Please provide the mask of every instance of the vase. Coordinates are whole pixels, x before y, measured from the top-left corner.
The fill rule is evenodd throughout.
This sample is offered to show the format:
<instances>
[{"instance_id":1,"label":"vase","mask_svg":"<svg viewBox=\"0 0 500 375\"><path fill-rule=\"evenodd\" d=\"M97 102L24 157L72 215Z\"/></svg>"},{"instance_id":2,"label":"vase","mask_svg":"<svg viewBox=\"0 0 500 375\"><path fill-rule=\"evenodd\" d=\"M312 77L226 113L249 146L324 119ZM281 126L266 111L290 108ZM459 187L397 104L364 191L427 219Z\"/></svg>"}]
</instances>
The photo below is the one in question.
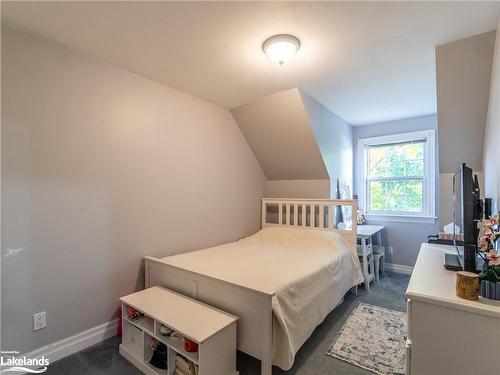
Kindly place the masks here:
<instances>
[{"instance_id":1,"label":"vase","mask_svg":"<svg viewBox=\"0 0 500 375\"><path fill-rule=\"evenodd\" d=\"M494 282L490 281L482 280L480 286L480 293L481 297L482 297L494 300L499 300L500 302L500 282Z\"/></svg>"}]
</instances>

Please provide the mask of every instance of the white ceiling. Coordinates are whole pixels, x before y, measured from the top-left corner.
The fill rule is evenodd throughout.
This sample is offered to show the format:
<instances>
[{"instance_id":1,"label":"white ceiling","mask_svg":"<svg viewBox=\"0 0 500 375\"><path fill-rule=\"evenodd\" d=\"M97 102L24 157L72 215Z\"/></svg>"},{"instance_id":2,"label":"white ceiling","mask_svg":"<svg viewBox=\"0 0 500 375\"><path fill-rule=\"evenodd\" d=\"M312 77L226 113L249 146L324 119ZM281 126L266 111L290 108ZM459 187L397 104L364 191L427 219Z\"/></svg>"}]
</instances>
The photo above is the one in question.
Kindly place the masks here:
<instances>
[{"instance_id":1,"label":"white ceiling","mask_svg":"<svg viewBox=\"0 0 500 375\"><path fill-rule=\"evenodd\" d=\"M299 86L345 120L356 125L414 116L436 112L436 96L434 46L495 29L500 12L500 3L450 2L419 3L369 2L314 3L310 2L79 2L2 2L2 21L26 31L43 36L77 50L226 107L232 108L265 95ZM275 33L289 33L301 38L302 46L296 57L283 68L269 60L260 49L262 41Z\"/></svg>"}]
</instances>

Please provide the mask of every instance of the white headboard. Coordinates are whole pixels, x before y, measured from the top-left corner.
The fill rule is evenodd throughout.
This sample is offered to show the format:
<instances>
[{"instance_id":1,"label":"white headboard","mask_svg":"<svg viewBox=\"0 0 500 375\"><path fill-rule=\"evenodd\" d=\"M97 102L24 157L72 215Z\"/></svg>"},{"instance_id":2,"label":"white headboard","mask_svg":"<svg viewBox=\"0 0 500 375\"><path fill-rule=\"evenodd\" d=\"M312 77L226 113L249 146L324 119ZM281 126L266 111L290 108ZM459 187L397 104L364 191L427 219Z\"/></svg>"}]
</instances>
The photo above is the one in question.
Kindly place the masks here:
<instances>
[{"instance_id":1,"label":"white headboard","mask_svg":"<svg viewBox=\"0 0 500 375\"><path fill-rule=\"evenodd\" d=\"M262 198L262 228L273 226L279 226L321 230L337 232L344 237L355 251L356 245L356 232L357 234L356 220L357 200L350 200L334 199L330 200L320 199L303 199L281 198ZM340 211L342 211L343 220L340 225L335 225L336 221L339 217Z\"/></svg>"}]
</instances>

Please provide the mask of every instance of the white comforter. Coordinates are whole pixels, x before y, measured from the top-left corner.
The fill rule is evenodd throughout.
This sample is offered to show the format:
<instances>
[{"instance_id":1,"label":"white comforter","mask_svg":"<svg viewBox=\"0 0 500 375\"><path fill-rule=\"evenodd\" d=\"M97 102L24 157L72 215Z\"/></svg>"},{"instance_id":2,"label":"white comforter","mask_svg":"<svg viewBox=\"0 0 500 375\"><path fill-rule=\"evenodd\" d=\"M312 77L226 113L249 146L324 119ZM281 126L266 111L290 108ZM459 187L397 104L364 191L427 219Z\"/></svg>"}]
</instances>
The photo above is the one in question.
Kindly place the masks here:
<instances>
[{"instance_id":1,"label":"white comforter","mask_svg":"<svg viewBox=\"0 0 500 375\"><path fill-rule=\"evenodd\" d=\"M362 281L362 275L358 259L354 249L350 250L346 242L336 233L324 231L278 227L269 227L239 241L197 251L167 257L162 259L166 263L270 294L275 293L273 300L273 364L287 370L292 366L295 354L311 334L315 328L340 301L348 290Z\"/></svg>"}]
</instances>

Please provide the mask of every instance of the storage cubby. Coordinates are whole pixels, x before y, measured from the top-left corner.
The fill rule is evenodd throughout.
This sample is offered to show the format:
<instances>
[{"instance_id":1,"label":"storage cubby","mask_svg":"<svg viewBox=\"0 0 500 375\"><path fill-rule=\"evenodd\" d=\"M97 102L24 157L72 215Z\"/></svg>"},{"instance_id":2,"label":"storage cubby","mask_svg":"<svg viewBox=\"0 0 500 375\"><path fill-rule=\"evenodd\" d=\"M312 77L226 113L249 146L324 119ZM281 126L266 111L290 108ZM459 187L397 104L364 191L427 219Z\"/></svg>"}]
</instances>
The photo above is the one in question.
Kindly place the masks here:
<instances>
[{"instance_id":1,"label":"storage cubby","mask_svg":"<svg viewBox=\"0 0 500 375\"><path fill-rule=\"evenodd\" d=\"M151 339L155 337L149 334L144 331L143 338L143 358L146 365L147 366L153 371L158 374L164 375L168 375L168 370L158 368L150 364L149 361L151 360L154 351L151 346ZM167 349L167 356L165 364L168 365L168 346Z\"/></svg>"},{"instance_id":2,"label":"storage cubby","mask_svg":"<svg viewBox=\"0 0 500 375\"><path fill-rule=\"evenodd\" d=\"M143 339L141 330L133 325L125 323L124 322L122 332L122 345L133 355L138 358L142 358L142 341Z\"/></svg>"},{"instance_id":3,"label":"storage cubby","mask_svg":"<svg viewBox=\"0 0 500 375\"><path fill-rule=\"evenodd\" d=\"M149 344L149 341L152 336L124 317L122 325L122 343L120 346L120 353L144 373L148 375L168 375L167 370L163 370L155 367L149 364L153 352ZM168 356L167 358L167 364L168 362Z\"/></svg>"},{"instance_id":4,"label":"storage cubby","mask_svg":"<svg viewBox=\"0 0 500 375\"><path fill-rule=\"evenodd\" d=\"M236 366L236 327L237 317L185 296L161 287L153 287L121 298L122 303L123 335L120 353L144 373L150 375L174 375L176 370L176 357L180 365L188 366L195 375L237 375ZM150 344L151 337L166 345L168 370L159 369L149 364L153 351ZM127 307L131 307L144 315L137 319L130 319L127 315ZM198 345L198 350L194 352L185 351L185 338ZM173 331L170 335L161 334L160 330L162 326ZM189 370L183 372L190 374Z\"/></svg>"},{"instance_id":5,"label":"storage cubby","mask_svg":"<svg viewBox=\"0 0 500 375\"><path fill-rule=\"evenodd\" d=\"M127 315L127 309L128 305L124 304L123 304L122 308L123 314L123 320L128 322L135 326L141 330L148 332L151 336L153 336L154 328L154 319L138 309L134 307L137 311L140 311L143 315L142 317L135 319L130 319Z\"/></svg>"},{"instance_id":6,"label":"storage cubby","mask_svg":"<svg viewBox=\"0 0 500 375\"><path fill-rule=\"evenodd\" d=\"M160 329L161 323L157 323L155 333L155 337L173 350L174 352L178 353L197 364L198 364L198 352L187 352L184 348L184 339L182 336L176 339L168 336L165 336L160 333ZM176 330L163 324L165 326L175 331Z\"/></svg>"}]
</instances>

